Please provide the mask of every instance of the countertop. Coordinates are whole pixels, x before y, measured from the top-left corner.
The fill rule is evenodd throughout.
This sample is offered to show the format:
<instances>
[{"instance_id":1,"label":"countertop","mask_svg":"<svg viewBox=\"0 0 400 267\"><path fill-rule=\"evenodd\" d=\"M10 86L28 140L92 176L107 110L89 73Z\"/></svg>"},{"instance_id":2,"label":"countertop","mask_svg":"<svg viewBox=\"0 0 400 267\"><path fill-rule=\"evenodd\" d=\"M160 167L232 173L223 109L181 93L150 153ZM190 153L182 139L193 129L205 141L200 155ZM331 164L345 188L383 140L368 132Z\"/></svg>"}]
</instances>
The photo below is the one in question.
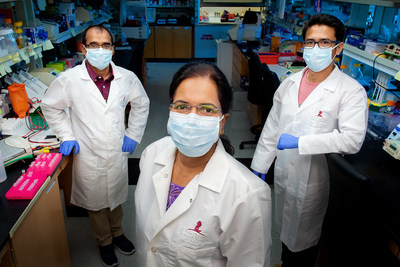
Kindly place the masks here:
<instances>
[{"instance_id":1,"label":"countertop","mask_svg":"<svg viewBox=\"0 0 400 267\"><path fill-rule=\"evenodd\" d=\"M22 173L21 171L27 169L29 165L34 159L23 160L19 161L11 165L6 167L7 179L2 183L0 183L0 251L10 238L9 233L30 203L32 200L10 200L6 199L5 195ZM52 175L54 174L66 158L64 155L62 159L59 163ZM46 181L44 185L46 187Z\"/></svg>"}]
</instances>

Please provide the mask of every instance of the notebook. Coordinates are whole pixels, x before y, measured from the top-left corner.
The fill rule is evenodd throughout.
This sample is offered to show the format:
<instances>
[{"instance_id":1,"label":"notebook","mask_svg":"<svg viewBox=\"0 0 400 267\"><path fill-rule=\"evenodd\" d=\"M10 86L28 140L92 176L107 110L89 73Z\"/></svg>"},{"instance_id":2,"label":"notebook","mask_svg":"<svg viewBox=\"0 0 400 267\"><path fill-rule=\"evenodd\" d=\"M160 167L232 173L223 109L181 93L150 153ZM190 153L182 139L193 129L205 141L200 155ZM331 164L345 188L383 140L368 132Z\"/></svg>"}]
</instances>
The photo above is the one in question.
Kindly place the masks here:
<instances>
[{"instance_id":1,"label":"notebook","mask_svg":"<svg viewBox=\"0 0 400 267\"><path fill-rule=\"evenodd\" d=\"M2 156L4 162L6 162L21 155L25 153L25 149L16 147L10 146L5 143L5 139L1 139L3 140L0 140L0 149Z\"/></svg>"}]
</instances>

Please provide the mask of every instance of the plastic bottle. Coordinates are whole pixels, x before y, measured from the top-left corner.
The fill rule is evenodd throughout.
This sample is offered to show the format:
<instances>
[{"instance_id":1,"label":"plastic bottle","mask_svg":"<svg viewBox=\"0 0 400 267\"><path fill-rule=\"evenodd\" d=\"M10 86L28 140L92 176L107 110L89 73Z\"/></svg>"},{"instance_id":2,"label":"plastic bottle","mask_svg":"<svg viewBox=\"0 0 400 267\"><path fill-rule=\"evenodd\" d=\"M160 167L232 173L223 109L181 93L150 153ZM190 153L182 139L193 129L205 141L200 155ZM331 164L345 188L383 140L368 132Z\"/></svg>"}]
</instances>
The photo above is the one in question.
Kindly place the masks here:
<instances>
[{"instance_id":1,"label":"plastic bottle","mask_svg":"<svg viewBox=\"0 0 400 267\"><path fill-rule=\"evenodd\" d=\"M341 71L347 74L347 65L343 65L343 63L340 67Z\"/></svg>"},{"instance_id":2,"label":"plastic bottle","mask_svg":"<svg viewBox=\"0 0 400 267\"><path fill-rule=\"evenodd\" d=\"M396 102L391 100L388 100L387 103L387 105L384 113L393 114L396 104Z\"/></svg>"},{"instance_id":3,"label":"plastic bottle","mask_svg":"<svg viewBox=\"0 0 400 267\"><path fill-rule=\"evenodd\" d=\"M4 182L7 178L6 170L5 169L4 162L3 160L1 150L0 153L0 183Z\"/></svg>"},{"instance_id":4,"label":"plastic bottle","mask_svg":"<svg viewBox=\"0 0 400 267\"><path fill-rule=\"evenodd\" d=\"M12 20L9 18L5 18L4 21L5 27L8 28L13 29Z\"/></svg>"},{"instance_id":5,"label":"plastic bottle","mask_svg":"<svg viewBox=\"0 0 400 267\"><path fill-rule=\"evenodd\" d=\"M340 68L340 58L336 57L334 59L335 64Z\"/></svg>"},{"instance_id":6,"label":"plastic bottle","mask_svg":"<svg viewBox=\"0 0 400 267\"><path fill-rule=\"evenodd\" d=\"M357 70L357 64L358 63L354 64L352 68L350 69L349 76L350 76L355 79L357 80L359 76L359 74Z\"/></svg>"},{"instance_id":7,"label":"plastic bottle","mask_svg":"<svg viewBox=\"0 0 400 267\"><path fill-rule=\"evenodd\" d=\"M26 40L22 33L22 29L16 29L15 32L15 38L19 49L26 47Z\"/></svg>"}]
</instances>

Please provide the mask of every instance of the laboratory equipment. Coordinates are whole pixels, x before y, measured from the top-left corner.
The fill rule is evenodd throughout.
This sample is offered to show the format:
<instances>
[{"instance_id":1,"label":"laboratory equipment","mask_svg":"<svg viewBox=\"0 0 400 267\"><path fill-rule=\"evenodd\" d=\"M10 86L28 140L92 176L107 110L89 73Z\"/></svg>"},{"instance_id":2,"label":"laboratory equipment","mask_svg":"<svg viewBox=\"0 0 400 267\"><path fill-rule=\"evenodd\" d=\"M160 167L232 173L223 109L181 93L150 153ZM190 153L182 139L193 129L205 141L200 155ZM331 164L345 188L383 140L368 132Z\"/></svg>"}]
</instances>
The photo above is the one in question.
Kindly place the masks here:
<instances>
[{"instance_id":1,"label":"laboratory equipment","mask_svg":"<svg viewBox=\"0 0 400 267\"><path fill-rule=\"evenodd\" d=\"M12 28L3 28L5 29L0 29L0 37L4 37L5 43L5 47L7 48L7 52L8 54L12 54L18 52L18 47L15 39L14 32Z\"/></svg>"},{"instance_id":2,"label":"laboratory equipment","mask_svg":"<svg viewBox=\"0 0 400 267\"><path fill-rule=\"evenodd\" d=\"M395 158L400 160L400 141L393 140L389 139L386 139L383 146L383 150L384 150L388 153Z\"/></svg>"},{"instance_id":3,"label":"laboratory equipment","mask_svg":"<svg viewBox=\"0 0 400 267\"><path fill-rule=\"evenodd\" d=\"M4 162L2 156L2 151L0 151L0 183L4 182L7 178L6 170L5 169Z\"/></svg>"},{"instance_id":4,"label":"laboratory equipment","mask_svg":"<svg viewBox=\"0 0 400 267\"><path fill-rule=\"evenodd\" d=\"M400 124L398 124L393 130L390 134L388 138L388 139L398 141L400 141Z\"/></svg>"},{"instance_id":5,"label":"laboratory equipment","mask_svg":"<svg viewBox=\"0 0 400 267\"><path fill-rule=\"evenodd\" d=\"M386 89L385 89L388 83L390 78L391 77L386 74L381 72L378 75L378 76L375 83L375 88L370 97L371 100L377 103L382 103L384 99L384 96L386 92Z\"/></svg>"},{"instance_id":6,"label":"laboratory equipment","mask_svg":"<svg viewBox=\"0 0 400 267\"><path fill-rule=\"evenodd\" d=\"M395 158L398 159L400 159L400 124L398 124L393 130L385 141L383 148L383 149Z\"/></svg>"},{"instance_id":7,"label":"laboratory equipment","mask_svg":"<svg viewBox=\"0 0 400 267\"><path fill-rule=\"evenodd\" d=\"M24 147L14 145L7 143L7 140L10 139L10 140L14 137L8 137L8 138L0 140L0 150L2 153L2 158L5 165L8 165L9 161L13 160L13 159L18 157L26 153L26 151L24 148ZM27 146L30 147L28 142Z\"/></svg>"}]
</instances>

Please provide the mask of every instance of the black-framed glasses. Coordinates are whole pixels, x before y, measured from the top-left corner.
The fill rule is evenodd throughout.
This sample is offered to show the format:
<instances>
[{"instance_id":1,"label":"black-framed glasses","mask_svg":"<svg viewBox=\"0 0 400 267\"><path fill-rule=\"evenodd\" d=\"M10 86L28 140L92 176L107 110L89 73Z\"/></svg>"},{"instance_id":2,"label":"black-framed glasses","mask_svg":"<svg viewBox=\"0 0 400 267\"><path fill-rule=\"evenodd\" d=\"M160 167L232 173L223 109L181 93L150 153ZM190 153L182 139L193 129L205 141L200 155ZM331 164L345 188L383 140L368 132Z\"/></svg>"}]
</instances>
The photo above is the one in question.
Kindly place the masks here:
<instances>
[{"instance_id":1,"label":"black-framed glasses","mask_svg":"<svg viewBox=\"0 0 400 267\"><path fill-rule=\"evenodd\" d=\"M315 46L316 42L320 48L329 48L333 45L331 44L338 44L342 42L340 41L333 41L329 39L322 39L318 41L317 41L310 39L309 40L305 40L303 43L304 48L312 48Z\"/></svg>"},{"instance_id":2,"label":"black-framed glasses","mask_svg":"<svg viewBox=\"0 0 400 267\"><path fill-rule=\"evenodd\" d=\"M112 50L113 46L112 44L107 43L100 45L96 43L91 43L87 45L86 44L85 48L90 49L99 49L100 47L107 50Z\"/></svg>"},{"instance_id":3,"label":"black-framed glasses","mask_svg":"<svg viewBox=\"0 0 400 267\"><path fill-rule=\"evenodd\" d=\"M220 109L215 106L216 105L210 104L202 104L198 106L190 105L187 103L181 101L178 101L171 103L169 107L170 107L172 111L185 114L189 114L193 108L191 107L195 107L198 114L202 116L218 116Z\"/></svg>"}]
</instances>

